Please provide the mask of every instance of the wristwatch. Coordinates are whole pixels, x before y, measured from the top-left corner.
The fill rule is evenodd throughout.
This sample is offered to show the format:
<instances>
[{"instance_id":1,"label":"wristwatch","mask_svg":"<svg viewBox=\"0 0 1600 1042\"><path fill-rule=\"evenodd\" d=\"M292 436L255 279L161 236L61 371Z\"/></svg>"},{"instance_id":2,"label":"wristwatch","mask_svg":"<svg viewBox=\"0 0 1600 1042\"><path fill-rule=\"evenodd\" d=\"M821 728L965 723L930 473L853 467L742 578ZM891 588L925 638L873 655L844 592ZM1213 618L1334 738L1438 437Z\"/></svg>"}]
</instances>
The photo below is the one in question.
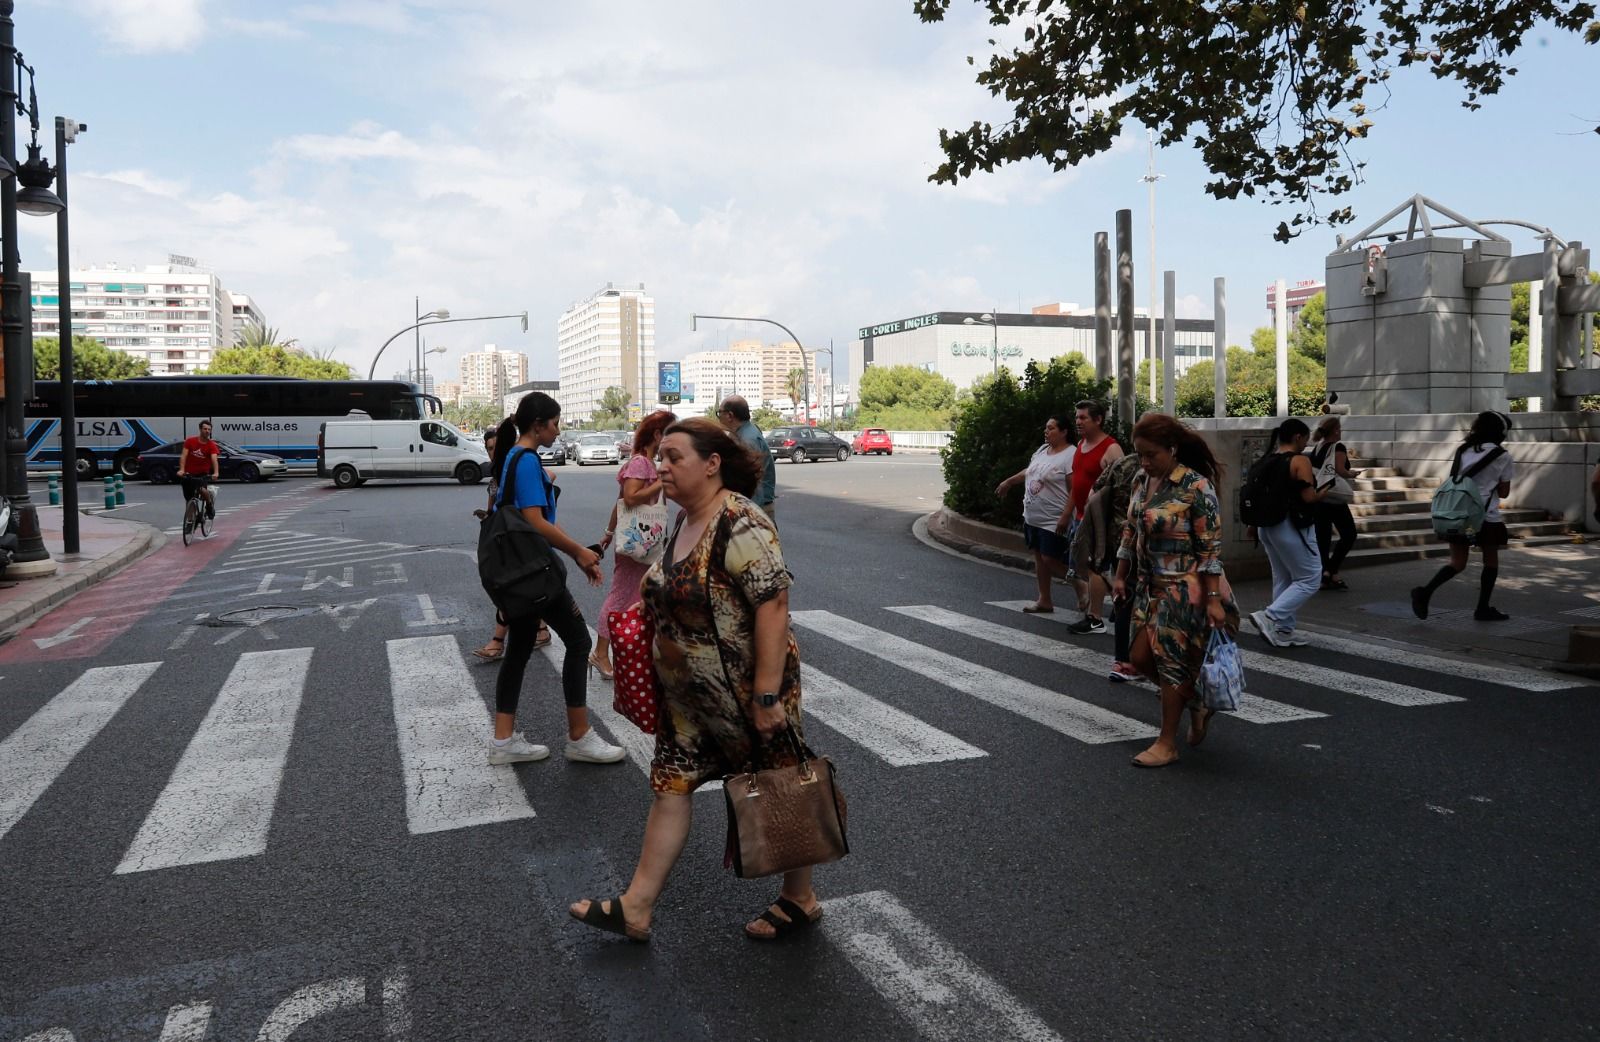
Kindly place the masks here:
<instances>
[{"instance_id":1,"label":"wristwatch","mask_svg":"<svg viewBox=\"0 0 1600 1042\"><path fill-rule=\"evenodd\" d=\"M774 691L756 693L755 700L762 708L769 708L778 703L780 698L779 692Z\"/></svg>"}]
</instances>

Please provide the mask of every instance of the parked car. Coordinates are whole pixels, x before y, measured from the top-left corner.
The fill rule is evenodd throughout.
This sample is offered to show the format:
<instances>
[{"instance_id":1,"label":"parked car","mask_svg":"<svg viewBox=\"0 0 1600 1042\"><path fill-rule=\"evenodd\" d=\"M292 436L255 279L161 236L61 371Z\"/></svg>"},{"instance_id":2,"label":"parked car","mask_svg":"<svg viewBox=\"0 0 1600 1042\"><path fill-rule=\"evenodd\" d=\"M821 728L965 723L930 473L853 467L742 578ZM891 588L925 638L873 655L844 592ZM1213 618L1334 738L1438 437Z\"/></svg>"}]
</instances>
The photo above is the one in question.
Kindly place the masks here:
<instances>
[{"instance_id":1,"label":"parked car","mask_svg":"<svg viewBox=\"0 0 1600 1042\"><path fill-rule=\"evenodd\" d=\"M281 458L268 454L243 450L219 441L219 472L222 479L251 483L284 474L288 468ZM154 484L164 484L173 481L179 470L184 441L173 441L141 453L136 457L137 475Z\"/></svg>"},{"instance_id":2,"label":"parked car","mask_svg":"<svg viewBox=\"0 0 1600 1042\"><path fill-rule=\"evenodd\" d=\"M631 447L633 442L634 434L631 430L617 430L608 433L616 440L620 453L626 455L631 452Z\"/></svg>"},{"instance_id":3,"label":"parked car","mask_svg":"<svg viewBox=\"0 0 1600 1042\"><path fill-rule=\"evenodd\" d=\"M342 420L323 423L318 436L318 477L330 477L338 488L347 489L363 485L369 478L453 478L463 484L477 484L490 469L490 459L481 442L469 441L459 429L441 420Z\"/></svg>"},{"instance_id":4,"label":"parked car","mask_svg":"<svg viewBox=\"0 0 1600 1042\"><path fill-rule=\"evenodd\" d=\"M595 432L581 436L578 440L576 463L581 466L596 463L602 464L606 463L617 464L621 462L621 451L616 440L609 432Z\"/></svg>"},{"instance_id":5,"label":"parked car","mask_svg":"<svg viewBox=\"0 0 1600 1042\"><path fill-rule=\"evenodd\" d=\"M769 447L777 458L787 459L794 463L830 459L846 462L852 454L850 444L827 431L807 426L791 426L774 429L767 437Z\"/></svg>"},{"instance_id":6,"label":"parked car","mask_svg":"<svg viewBox=\"0 0 1600 1042\"><path fill-rule=\"evenodd\" d=\"M567 460L575 460L577 453L578 436L569 432L562 432L558 437L557 444L561 446Z\"/></svg>"},{"instance_id":7,"label":"parked car","mask_svg":"<svg viewBox=\"0 0 1600 1042\"><path fill-rule=\"evenodd\" d=\"M535 452L542 463L552 466L564 466L568 458L564 444L559 439L548 446L539 446Z\"/></svg>"},{"instance_id":8,"label":"parked car","mask_svg":"<svg viewBox=\"0 0 1600 1042\"><path fill-rule=\"evenodd\" d=\"M893 455L893 444L888 432L882 428L865 428L852 439L851 449L856 454L871 454Z\"/></svg>"}]
</instances>

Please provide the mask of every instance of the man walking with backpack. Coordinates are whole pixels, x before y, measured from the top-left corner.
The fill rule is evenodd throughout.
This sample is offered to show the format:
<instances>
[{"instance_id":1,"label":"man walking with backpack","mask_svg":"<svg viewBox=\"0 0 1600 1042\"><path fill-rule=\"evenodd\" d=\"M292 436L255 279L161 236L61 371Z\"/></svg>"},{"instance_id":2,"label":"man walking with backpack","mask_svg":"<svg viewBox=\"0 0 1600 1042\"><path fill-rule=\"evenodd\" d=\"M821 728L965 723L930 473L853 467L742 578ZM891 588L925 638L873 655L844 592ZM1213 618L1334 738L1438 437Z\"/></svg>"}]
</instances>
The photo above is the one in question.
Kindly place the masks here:
<instances>
[{"instance_id":1,"label":"man walking with backpack","mask_svg":"<svg viewBox=\"0 0 1600 1042\"><path fill-rule=\"evenodd\" d=\"M1302 646L1309 642L1296 633L1297 611L1318 591L1323 573L1314 530L1314 507L1328 492L1315 487L1315 473L1308 457L1303 454L1311 431L1303 421L1292 418L1283 421L1276 430L1276 448L1251 467L1240 494L1240 516L1266 551L1271 566L1274 599L1270 605L1249 615L1251 620L1264 639L1275 647Z\"/></svg>"},{"instance_id":2,"label":"man walking with backpack","mask_svg":"<svg viewBox=\"0 0 1600 1042\"><path fill-rule=\"evenodd\" d=\"M1451 474L1435 494L1431 512L1435 532L1450 543L1451 558L1426 585L1411 590L1412 609L1418 619L1427 619L1431 596L1440 586L1465 570L1472 545L1482 550L1483 564L1478 602L1473 618L1478 621L1504 621L1510 617L1489 604L1498 575L1498 549L1509 541L1500 506L1501 498L1508 494L1515 471L1514 461L1501 443L1512 428L1509 415L1487 410L1477 415L1454 459Z\"/></svg>"}]
</instances>

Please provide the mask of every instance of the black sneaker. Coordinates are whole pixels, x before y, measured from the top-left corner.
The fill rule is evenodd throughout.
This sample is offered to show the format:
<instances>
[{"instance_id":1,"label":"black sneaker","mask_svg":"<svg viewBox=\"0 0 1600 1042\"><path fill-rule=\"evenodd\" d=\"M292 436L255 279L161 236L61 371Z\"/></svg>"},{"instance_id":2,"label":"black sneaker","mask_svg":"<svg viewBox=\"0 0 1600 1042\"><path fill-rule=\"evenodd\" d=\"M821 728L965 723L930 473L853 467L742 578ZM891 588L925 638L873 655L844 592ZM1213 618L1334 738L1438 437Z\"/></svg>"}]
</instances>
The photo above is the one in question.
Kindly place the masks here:
<instances>
[{"instance_id":1,"label":"black sneaker","mask_svg":"<svg viewBox=\"0 0 1600 1042\"><path fill-rule=\"evenodd\" d=\"M1510 619L1510 616L1491 606L1489 607L1477 609L1474 613L1474 619L1477 621L1506 621Z\"/></svg>"},{"instance_id":2,"label":"black sneaker","mask_svg":"<svg viewBox=\"0 0 1600 1042\"><path fill-rule=\"evenodd\" d=\"M1102 619L1086 614L1084 618L1078 622L1070 624L1067 628L1068 632L1076 635L1097 634L1102 634L1106 632L1106 627Z\"/></svg>"}]
</instances>

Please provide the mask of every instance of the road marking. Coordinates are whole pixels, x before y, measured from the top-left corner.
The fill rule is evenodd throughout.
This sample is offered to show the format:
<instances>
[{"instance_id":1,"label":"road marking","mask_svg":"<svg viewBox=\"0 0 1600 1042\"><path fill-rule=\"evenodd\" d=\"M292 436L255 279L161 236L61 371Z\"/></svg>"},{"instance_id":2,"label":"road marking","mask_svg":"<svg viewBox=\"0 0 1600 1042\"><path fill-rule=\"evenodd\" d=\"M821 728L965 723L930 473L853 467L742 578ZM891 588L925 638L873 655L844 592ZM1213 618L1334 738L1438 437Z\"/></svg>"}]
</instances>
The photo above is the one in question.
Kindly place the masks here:
<instances>
[{"instance_id":1,"label":"road marking","mask_svg":"<svg viewBox=\"0 0 1600 1042\"><path fill-rule=\"evenodd\" d=\"M172 1006L167 1013L158 1042L204 1042L213 1014L213 1004L207 1000L196 1003Z\"/></svg>"},{"instance_id":2,"label":"road marking","mask_svg":"<svg viewBox=\"0 0 1600 1042\"><path fill-rule=\"evenodd\" d=\"M325 585L331 584L341 589L350 589L354 584L354 567L343 567L342 572L342 577L337 579L330 575L321 579L317 578L318 568L313 568L307 571L305 579L301 587L301 592L307 592L318 589Z\"/></svg>"},{"instance_id":3,"label":"road marking","mask_svg":"<svg viewBox=\"0 0 1600 1042\"><path fill-rule=\"evenodd\" d=\"M1158 731L1147 724L904 639L825 611L792 611L791 620L802 627L965 694L1027 718L1076 740L1096 744L1154 737Z\"/></svg>"},{"instance_id":4,"label":"road marking","mask_svg":"<svg viewBox=\"0 0 1600 1042\"><path fill-rule=\"evenodd\" d=\"M318 566L356 564L385 559L401 554L431 552L402 544L394 544L394 548L383 549L369 544L339 552L330 552L325 555L309 554L299 559L265 560L255 564L216 570L217 575L254 571L264 567L281 566L291 564ZM475 551L468 555L476 558Z\"/></svg>"},{"instance_id":5,"label":"road marking","mask_svg":"<svg viewBox=\"0 0 1600 1042\"><path fill-rule=\"evenodd\" d=\"M921 922L888 892L876 891L827 900L821 926L824 933L874 989L913 1026L912 1037L940 1042L1061 1042L1061 1037L1006 989Z\"/></svg>"},{"instance_id":6,"label":"road marking","mask_svg":"<svg viewBox=\"0 0 1600 1042\"><path fill-rule=\"evenodd\" d=\"M807 664L802 663L803 712L896 767L983 757L987 755L985 751L962 741Z\"/></svg>"},{"instance_id":7,"label":"road marking","mask_svg":"<svg viewBox=\"0 0 1600 1042\"><path fill-rule=\"evenodd\" d=\"M536 816L514 768L489 765L486 758L493 721L452 637L442 635L388 640L391 685L405 782L408 825L412 834L430 833Z\"/></svg>"},{"instance_id":8,"label":"road marking","mask_svg":"<svg viewBox=\"0 0 1600 1042\"><path fill-rule=\"evenodd\" d=\"M89 668L0 743L0 839L9 831L77 755L159 667L159 662Z\"/></svg>"},{"instance_id":9,"label":"road marking","mask_svg":"<svg viewBox=\"0 0 1600 1042\"><path fill-rule=\"evenodd\" d=\"M48 649L78 638L82 635L78 632L90 623L96 620L97 616L87 616L77 620L69 626L48 637L40 638L32 638L34 643L41 649Z\"/></svg>"},{"instance_id":10,"label":"road marking","mask_svg":"<svg viewBox=\"0 0 1600 1042\"><path fill-rule=\"evenodd\" d=\"M122 874L254 856L264 852L312 656L311 647L242 653L115 872Z\"/></svg>"},{"instance_id":11,"label":"road marking","mask_svg":"<svg viewBox=\"0 0 1600 1042\"><path fill-rule=\"evenodd\" d=\"M334 619L341 632L348 632L370 606L376 602L378 598L368 598L360 601L333 605L324 605L321 610L323 614Z\"/></svg>"},{"instance_id":12,"label":"road marking","mask_svg":"<svg viewBox=\"0 0 1600 1042\"><path fill-rule=\"evenodd\" d=\"M268 572L264 576L261 582L254 592L257 595L279 592L270 589L277 574L276 572Z\"/></svg>"},{"instance_id":13,"label":"road marking","mask_svg":"<svg viewBox=\"0 0 1600 1042\"><path fill-rule=\"evenodd\" d=\"M256 1037L258 1042L286 1042L304 1025L321 1016L341 1010L362 1007L365 1003L365 983L361 977L346 977L323 981L300 988L277 1006L267 1018Z\"/></svg>"},{"instance_id":14,"label":"road marking","mask_svg":"<svg viewBox=\"0 0 1600 1042\"><path fill-rule=\"evenodd\" d=\"M375 573L382 574L381 569L386 568L390 569L390 578L378 578L374 580L374 584L407 583L408 579L403 563L399 562L389 562L374 569Z\"/></svg>"},{"instance_id":15,"label":"road marking","mask_svg":"<svg viewBox=\"0 0 1600 1042\"><path fill-rule=\"evenodd\" d=\"M1048 638L1025 630L1014 629L931 606L890 607L888 610L1068 666L1104 680L1108 663L1106 654ZM1326 714L1246 694L1240 697L1239 706L1229 715L1257 724L1274 724L1308 719L1325 718ZM1067 624L1067 620L1047 615L1047 619ZM1032 602L1015 602L1024 605Z\"/></svg>"},{"instance_id":16,"label":"road marking","mask_svg":"<svg viewBox=\"0 0 1600 1042\"><path fill-rule=\"evenodd\" d=\"M1423 653L1407 646L1341 637L1302 629L1298 632L1309 641L1310 646L1351 655L1361 659L1373 659L1409 667L1532 692L1558 691L1586 685L1587 681L1575 676L1559 677L1536 671L1489 665L1464 658L1447 658Z\"/></svg>"},{"instance_id":17,"label":"road marking","mask_svg":"<svg viewBox=\"0 0 1600 1042\"><path fill-rule=\"evenodd\" d=\"M458 617L440 618L430 596L426 594L417 594L417 602L423 617L419 620L407 622L408 627L423 627L453 625L461 622Z\"/></svg>"}]
</instances>

